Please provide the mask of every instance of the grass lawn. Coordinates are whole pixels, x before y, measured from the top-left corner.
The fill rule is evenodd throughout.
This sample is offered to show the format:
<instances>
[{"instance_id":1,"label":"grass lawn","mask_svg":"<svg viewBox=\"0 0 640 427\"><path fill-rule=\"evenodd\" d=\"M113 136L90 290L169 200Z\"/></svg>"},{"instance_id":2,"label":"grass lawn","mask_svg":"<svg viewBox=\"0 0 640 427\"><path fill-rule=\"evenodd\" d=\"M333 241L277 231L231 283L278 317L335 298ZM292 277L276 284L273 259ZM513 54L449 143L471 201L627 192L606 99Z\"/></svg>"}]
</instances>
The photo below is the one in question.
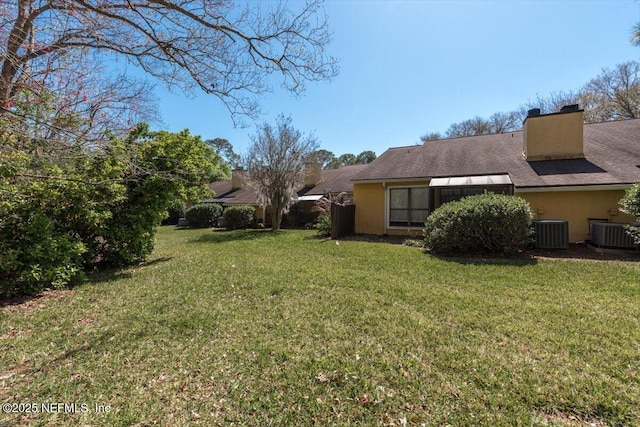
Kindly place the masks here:
<instances>
[{"instance_id":1,"label":"grass lawn","mask_svg":"<svg viewBox=\"0 0 640 427\"><path fill-rule=\"evenodd\" d=\"M147 264L117 273L100 273L72 291L54 292L21 305L0 307L0 402L16 404L11 408L39 412L19 414L0 412L0 425L325 425L640 425L640 266L635 262L437 259L408 246L352 241L322 241L305 231L255 231L219 232L162 228L158 233L156 250Z\"/></svg>"}]
</instances>

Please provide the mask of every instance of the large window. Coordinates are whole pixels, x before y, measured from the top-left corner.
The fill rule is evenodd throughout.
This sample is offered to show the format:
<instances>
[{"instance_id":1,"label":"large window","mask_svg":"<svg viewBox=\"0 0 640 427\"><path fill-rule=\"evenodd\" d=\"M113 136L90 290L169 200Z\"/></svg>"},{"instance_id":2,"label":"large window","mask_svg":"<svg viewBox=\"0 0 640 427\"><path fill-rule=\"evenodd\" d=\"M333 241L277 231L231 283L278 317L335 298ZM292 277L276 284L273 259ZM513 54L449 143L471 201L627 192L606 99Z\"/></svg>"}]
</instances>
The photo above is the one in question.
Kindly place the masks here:
<instances>
[{"instance_id":1,"label":"large window","mask_svg":"<svg viewBox=\"0 0 640 427\"><path fill-rule=\"evenodd\" d=\"M413 187L411 188L391 188L389 191L389 226L408 227L422 227L429 213L429 187Z\"/></svg>"}]
</instances>

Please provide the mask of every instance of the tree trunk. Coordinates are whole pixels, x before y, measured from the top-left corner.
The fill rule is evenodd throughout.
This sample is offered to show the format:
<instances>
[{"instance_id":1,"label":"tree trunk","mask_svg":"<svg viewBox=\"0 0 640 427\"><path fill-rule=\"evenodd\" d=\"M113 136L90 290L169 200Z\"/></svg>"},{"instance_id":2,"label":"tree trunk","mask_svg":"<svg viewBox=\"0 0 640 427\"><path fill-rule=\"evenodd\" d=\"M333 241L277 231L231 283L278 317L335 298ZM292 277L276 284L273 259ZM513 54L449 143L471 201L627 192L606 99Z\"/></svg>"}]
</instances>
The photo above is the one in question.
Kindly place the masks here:
<instances>
[{"instance_id":1,"label":"tree trunk","mask_svg":"<svg viewBox=\"0 0 640 427\"><path fill-rule=\"evenodd\" d=\"M273 220L273 224L272 226L273 230L280 230L281 216L281 214L279 213L275 213L274 211Z\"/></svg>"},{"instance_id":2,"label":"tree trunk","mask_svg":"<svg viewBox=\"0 0 640 427\"><path fill-rule=\"evenodd\" d=\"M275 204L277 205L272 205L272 226L273 230L280 230L280 228L282 217L282 209L279 205Z\"/></svg>"}]
</instances>

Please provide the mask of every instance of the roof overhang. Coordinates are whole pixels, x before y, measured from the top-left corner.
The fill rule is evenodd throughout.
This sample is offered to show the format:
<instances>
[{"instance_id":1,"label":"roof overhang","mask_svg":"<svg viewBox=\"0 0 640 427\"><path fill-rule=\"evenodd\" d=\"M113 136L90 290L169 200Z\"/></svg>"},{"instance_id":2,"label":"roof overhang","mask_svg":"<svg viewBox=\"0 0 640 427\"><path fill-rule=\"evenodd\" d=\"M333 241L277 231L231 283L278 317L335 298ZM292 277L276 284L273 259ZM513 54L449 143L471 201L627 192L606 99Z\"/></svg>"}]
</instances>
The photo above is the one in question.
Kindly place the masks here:
<instances>
[{"instance_id":1,"label":"roof overhang","mask_svg":"<svg viewBox=\"0 0 640 427\"><path fill-rule=\"evenodd\" d=\"M297 197L297 201L315 201L319 200L324 196L320 195L306 195L302 196Z\"/></svg>"},{"instance_id":2,"label":"roof overhang","mask_svg":"<svg viewBox=\"0 0 640 427\"><path fill-rule=\"evenodd\" d=\"M499 175L489 175L467 176L432 178L429 184L430 187L458 187L481 186L504 185L511 185L513 184L508 174L501 174Z\"/></svg>"}]
</instances>

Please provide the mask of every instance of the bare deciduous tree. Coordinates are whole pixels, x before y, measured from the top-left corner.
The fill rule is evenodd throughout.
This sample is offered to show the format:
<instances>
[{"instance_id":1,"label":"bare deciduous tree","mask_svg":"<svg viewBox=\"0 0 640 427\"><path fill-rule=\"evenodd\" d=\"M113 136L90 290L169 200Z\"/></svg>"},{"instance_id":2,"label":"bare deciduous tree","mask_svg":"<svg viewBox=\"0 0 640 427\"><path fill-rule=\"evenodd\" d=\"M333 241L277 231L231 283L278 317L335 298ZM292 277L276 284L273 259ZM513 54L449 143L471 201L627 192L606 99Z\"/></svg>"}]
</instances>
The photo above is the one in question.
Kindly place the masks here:
<instances>
[{"instance_id":1,"label":"bare deciduous tree","mask_svg":"<svg viewBox=\"0 0 640 427\"><path fill-rule=\"evenodd\" d=\"M613 69L604 68L600 74L585 85L581 100L581 104L585 111L585 121L591 123L640 117L640 64L636 61L630 61L616 65Z\"/></svg>"},{"instance_id":2,"label":"bare deciduous tree","mask_svg":"<svg viewBox=\"0 0 640 427\"><path fill-rule=\"evenodd\" d=\"M428 132L426 133L420 137L421 143L425 143L429 141L439 140L444 138L446 137L439 132Z\"/></svg>"},{"instance_id":3,"label":"bare deciduous tree","mask_svg":"<svg viewBox=\"0 0 640 427\"><path fill-rule=\"evenodd\" d=\"M520 125L527 115L527 111L534 108L539 108L542 114L545 114L557 112L565 105L580 104L580 100L582 95L582 89L575 91L561 91L553 92L547 96L537 95L535 99L527 103L519 108L518 113L520 117Z\"/></svg>"},{"instance_id":4,"label":"bare deciduous tree","mask_svg":"<svg viewBox=\"0 0 640 427\"><path fill-rule=\"evenodd\" d=\"M519 130L530 109L539 108L544 115L560 111L563 106L577 104L585 110L584 119L585 123L595 123L616 120L636 118L640 117L640 61L630 61L617 65L613 69L603 68L601 73L579 89L574 90L554 92L547 96L538 96L515 111L494 114L488 119L477 117L451 125L444 136L448 138L508 132ZM429 133L421 137L422 142L443 138L440 133Z\"/></svg>"},{"instance_id":5,"label":"bare deciduous tree","mask_svg":"<svg viewBox=\"0 0 640 427\"><path fill-rule=\"evenodd\" d=\"M287 212L295 197L295 191L302 185L305 162L318 147L318 140L312 135L305 135L291 125L291 118L280 115L277 120L275 127L267 122L258 127L257 132L253 137L253 144L250 148L246 161L251 185L257 190L262 206L271 208L273 229L278 230L280 226L282 215Z\"/></svg>"},{"instance_id":6,"label":"bare deciduous tree","mask_svg":"<svg viewBox=\"0 0 640 427\"><path fill-rule=\"evenodd\" d=\"M9 109L15 98L25 91L38 95L44 89L43 78L56 71L63 75L74 65L67 59L72 54L78 64L120 57L174 88L179 88L189 93L196 87L221 99L231 113L255 117L259 110L254 96L270 90L269 75L280 73L283 87L297 94L304 90L306 82L329 79L337 74L336 60L326 55L325 48L330 39L326 18L321 12L320 0L311 0L295 13L283 4L247 2L243 7L226 0L16 0L0 5L0 106Z\"/></svg>"}]
</instances>

